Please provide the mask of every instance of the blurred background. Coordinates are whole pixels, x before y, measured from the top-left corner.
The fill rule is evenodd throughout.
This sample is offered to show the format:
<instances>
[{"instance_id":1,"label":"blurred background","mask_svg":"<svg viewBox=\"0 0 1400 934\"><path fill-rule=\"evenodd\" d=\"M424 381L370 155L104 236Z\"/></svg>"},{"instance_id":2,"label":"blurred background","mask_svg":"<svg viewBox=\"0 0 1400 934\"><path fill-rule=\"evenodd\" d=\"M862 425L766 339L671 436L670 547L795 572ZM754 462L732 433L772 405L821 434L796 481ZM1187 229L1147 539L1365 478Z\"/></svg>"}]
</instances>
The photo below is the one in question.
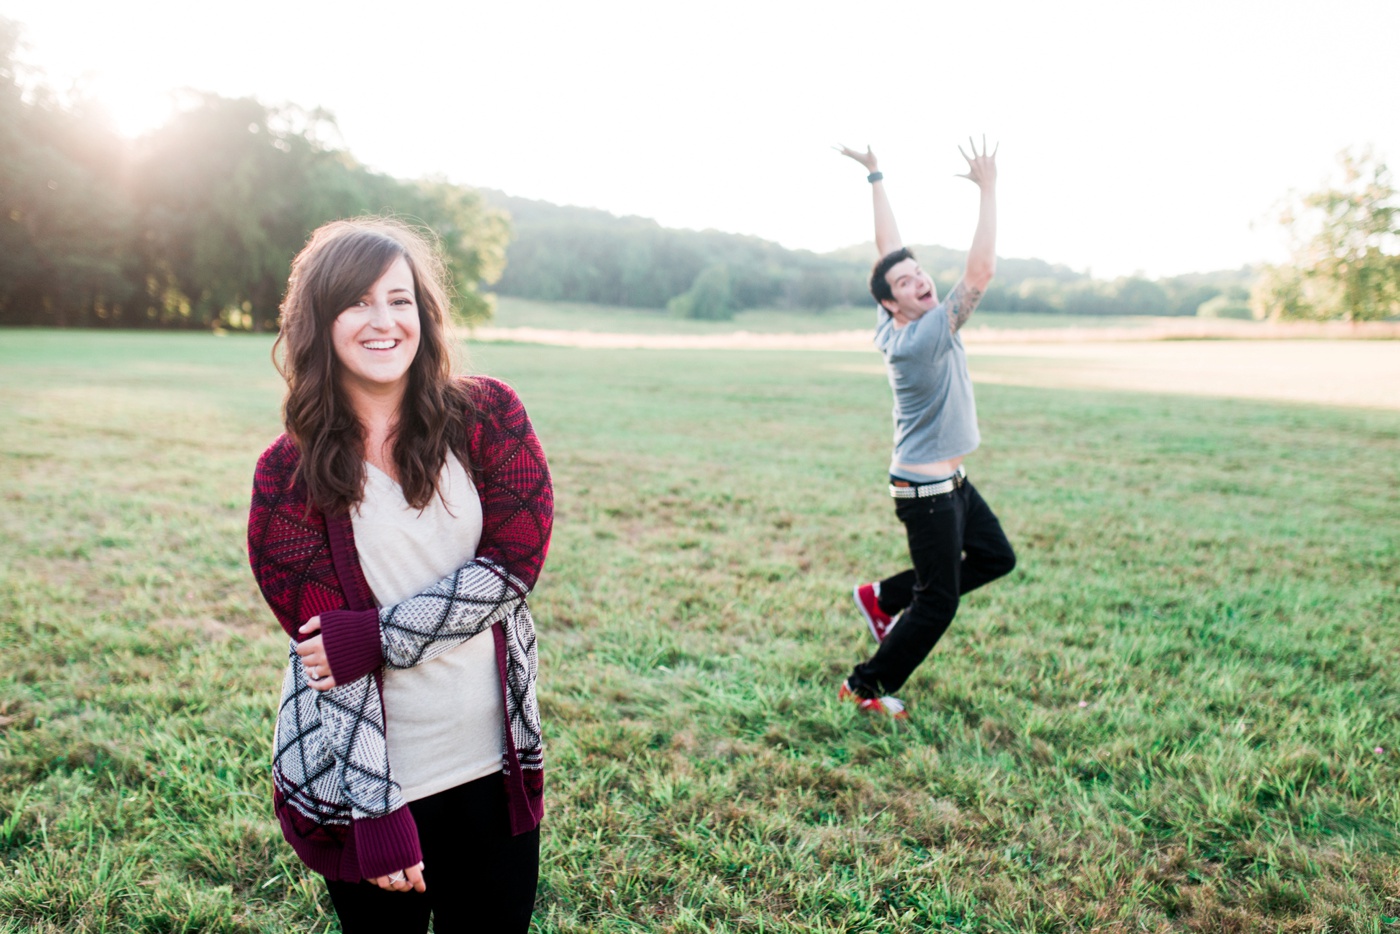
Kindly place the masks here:
<instances>
[{"instance_id":1,"label":"blurred background","mask_svg":"<svg viewBox=\"0 0 1400 934\"><path fill-rule=\"evenodd\" d=\"M271 330L291 257L318 223L350 214L390 211L438 230L451 263L465 320L488 321L498 296L592 303L719 319L756 307L811 313L862 303L871 253L868 193L859 168L831 151L832 143L875 146L905 237L946 289L958 273L977 205L957 149L972 134L1000 144L1001 268L983 307L1004 312L1369 320L1400 314L1396 192L1384 158L1400 151L1400 125L1388 112L1400 6L1388 2L963 4L890 2L875 10L826 3L596 4L309 4L46 3L8 0L0 19L0 324Z\"/></svg>"}]
</instances>

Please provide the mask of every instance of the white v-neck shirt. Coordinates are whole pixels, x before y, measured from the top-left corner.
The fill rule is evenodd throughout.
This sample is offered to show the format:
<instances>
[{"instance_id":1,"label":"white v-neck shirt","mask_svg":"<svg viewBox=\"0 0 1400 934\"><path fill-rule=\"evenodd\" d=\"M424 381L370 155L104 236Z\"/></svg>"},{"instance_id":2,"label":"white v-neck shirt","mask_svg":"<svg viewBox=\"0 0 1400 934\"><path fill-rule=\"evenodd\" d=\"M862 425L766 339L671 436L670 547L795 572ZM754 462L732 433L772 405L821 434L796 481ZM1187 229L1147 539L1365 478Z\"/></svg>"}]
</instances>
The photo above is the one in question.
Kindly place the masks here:
<instances>
[{"instance_id":1,"label":"white v-neck shirt","mask_svg":"<svg viewBox=\"0 0 1400 934\"><path fill-rule=\"evenodd\" d=\"M407 670L384 669L383 688L388 753L393 775L409 802L500 771L504 753L504 708L493 634L489 629L439 656ZM408 505L399 484L381 470L366 462L365 497L351 516L356 546L363 572L381 607L397 603L424 590L475 557L482 529L482 513L477 491L457 458L449 453L440 478L439 492L421 512Z\"/></svg>"}]
</instances>

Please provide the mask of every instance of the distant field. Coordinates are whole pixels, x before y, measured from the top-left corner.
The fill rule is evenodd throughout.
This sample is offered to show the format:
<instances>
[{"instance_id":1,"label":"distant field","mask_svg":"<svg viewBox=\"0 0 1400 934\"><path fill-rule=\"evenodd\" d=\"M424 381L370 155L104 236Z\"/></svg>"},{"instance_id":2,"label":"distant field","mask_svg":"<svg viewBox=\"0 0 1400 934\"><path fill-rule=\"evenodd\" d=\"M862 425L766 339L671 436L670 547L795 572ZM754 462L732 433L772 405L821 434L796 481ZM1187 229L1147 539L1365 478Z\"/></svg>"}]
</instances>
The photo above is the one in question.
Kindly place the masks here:
<instances>
[{"instance_id":1,"label":"distant field","mask_svg":"<svg viewBox=\"0 0 1400 934\"><path fill-rule=\"evenodd\" d=\"M1064 389L1106 390L1178 394L1234 399L1254 399L1400 410L1400 341L1219 340L1060 344L969 344L969 367L975 382ZM877 360L871 370L884 377L884 366Z\"/></svg>"},{"instance_id":2,"label":"distant field","mask_svg":"<svg viewBox=\"0 0 1400 934\"><path fill-rule=\"evenodd\" d=\"M548 565L535 596L548 767L543 874L535 930L541 934L820 932L1363 932L1384 934L1400 920L1400 605L1400 412L985 383L977 391L985 448L968 460L972 478L1001 515L1021 558L1014 575L969 598L947 637L902 693L913 714L907 726L866 720L834 700L840 678L872 645L848 604L851 584L902 565L904 541L881 483L888 450L888 390L866 353L630 351L487 343L471 348L476 367L512 381L529 407L554 467L559 519ZM271 814L268 759L285 642L251 582L242 543L252 462L278 431L279 386L263 336L0 331L0 837L0 932L333 931L322 887L282 843Z\"/></svg>"},{"instance_id":3,"label":"distant field","mask_svg":"<svg viewBox=\"0 0 1400 934\"><path fill-rule=\"evenodd\" d=\"M1400 410L1400 340L1317 340L1324 336L1346 336L1352 329L1301 324L1295 328L1238 322L1199 322L1195 319L1065 317L1055 329L1044 323L1063 316L985 313L979 310L964 331L973 376L976 381L1061 389L1096 389L1303 402ZM762 351L807 350L860 352L865 362L833 364L851 371L885 375L871 344L872 312L868 309L845 309L812 317L788 311L747 312L730 322L687 322L656 313L596 306L504 302L496 323L475 333L474 346L496 341L552 344L598 350L628 348L661 350ZM1383 324L1362 332L1383 336L1396 326ZM1200 340L1215 327L1224 339Z\"/></svg>"},{"instance_id":4,"label":"distant field","mask_svg":"<svg viewBox=\"0 0 1400 934\"><path fill-rule=\"evenodd\" d=\"M527 327L544 329L649 334L684 334L705 335L741 330L757 333L821 333L870 327L874 314L873 304L868 306L836 308L821 312L804 312L789 310L752 310L740 312L730 321L708 322L676 318L663 310L650 310L561 302L545 302L498 296L496 317L491 323L493 327L510 328ZM1145 316L1046 315L978 310L970 326L1004 328L1149 327L1161 319Z\"/></svg>"}]
</instances>

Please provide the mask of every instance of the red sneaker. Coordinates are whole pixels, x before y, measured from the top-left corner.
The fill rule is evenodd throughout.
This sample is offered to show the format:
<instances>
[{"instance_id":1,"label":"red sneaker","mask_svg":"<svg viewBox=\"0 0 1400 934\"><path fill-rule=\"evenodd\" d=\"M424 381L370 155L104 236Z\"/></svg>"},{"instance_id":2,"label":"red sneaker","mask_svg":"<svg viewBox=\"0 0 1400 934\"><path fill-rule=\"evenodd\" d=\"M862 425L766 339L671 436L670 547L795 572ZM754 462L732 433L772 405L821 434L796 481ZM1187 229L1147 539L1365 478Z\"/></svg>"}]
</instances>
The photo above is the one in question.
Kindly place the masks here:
<instances>
[{"instance_id":1,"label":"red sneaker","mask_svg":"<svg viewBox=\"0 0 1400 934\"><path fill-rule=\"evenodd\" d=\"M882 642L896 621L880 609L874 583L867 583L856 586L853 590L853 598L857 607L877 642Z\"/></svg>"},{"instance_id":2,"label":"red sneaker","mask_svg":"<svg viewBox=\"0 0 1400 934\"><path fill-rule=\"evenodd\" d=\"M860 711L871 714L888 716L895 719L909 719L903 702L893 696L886 696L878 698L864 698L853 691L849 686L849 682L843 682L838 694L838 700L855 702Z\"/></svg>"}]
</instances>

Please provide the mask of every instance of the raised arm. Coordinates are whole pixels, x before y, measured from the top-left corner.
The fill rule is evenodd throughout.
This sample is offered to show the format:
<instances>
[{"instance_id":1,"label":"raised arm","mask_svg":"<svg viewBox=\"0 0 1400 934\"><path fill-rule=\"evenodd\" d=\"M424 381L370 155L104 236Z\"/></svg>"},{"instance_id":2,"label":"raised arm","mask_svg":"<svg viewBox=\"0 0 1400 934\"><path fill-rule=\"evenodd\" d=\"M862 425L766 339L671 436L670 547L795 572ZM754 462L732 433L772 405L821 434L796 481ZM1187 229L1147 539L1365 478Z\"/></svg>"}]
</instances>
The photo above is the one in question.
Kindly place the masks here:
<instances>
[{"instance_id":1,"label":"raised arm","mask_svg":"<svg viewBox=\"0 0 1400 934\"><path fill-rule=\"evenodd\" d=\"M968 163L969 171L960 175L978 184L980 192L979 220L969 252L964 274L945 300L951 329L956 332L969 319L994 275L996 263L995 241L996 237L996 212L995 189L997 174L995 158L996 150L988 153L984 136L982 153L978 152L970 137L971 156L959 149Z\"/></svg>"},{"instance_id":2,"label":"raised arm","mask_svg":"<svg viewBox=\"0 0 1400 934\"><path fill-rule=\"evenodd\" d=\"M865 167L871 181L873 204L876 248L880 258L901 248L903 244L883 182L877 159L870 147L863 153L844 146L834 147L844 155Z\"/></svg>"}]
</instances>

